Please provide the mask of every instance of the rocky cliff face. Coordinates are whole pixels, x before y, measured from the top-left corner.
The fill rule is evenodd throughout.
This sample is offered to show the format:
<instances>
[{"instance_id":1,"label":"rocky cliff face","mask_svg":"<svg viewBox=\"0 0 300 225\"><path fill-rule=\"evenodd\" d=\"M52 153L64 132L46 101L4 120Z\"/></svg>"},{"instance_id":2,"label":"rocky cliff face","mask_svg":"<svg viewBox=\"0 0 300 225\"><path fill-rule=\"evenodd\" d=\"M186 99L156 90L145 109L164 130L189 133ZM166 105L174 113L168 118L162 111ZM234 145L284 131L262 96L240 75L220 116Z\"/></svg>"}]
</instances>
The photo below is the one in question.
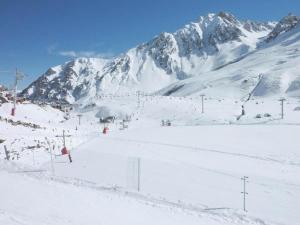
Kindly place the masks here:
<instances>
[{"instance_id":1,"label":"rocky cliff face","mask_svg":"<svg viewBox=\"0 0 300 225\"><path fill-rule=\"evenodd\" d=\"M102 59L80 58L62 65L51 68L22 92L23 95L33 100L62 101L66 101L72 103L84 98L94 98L104 93L129 92L140 90L151 92L161 89L174 82L203 74L218 68L243 56L256 49L257 43L271 32L275 25L274 23L262 23L251 21L240 21L231 14L225 12L221 12L217 14L210 14L204 16L173 33L162 33L148 42L140 45L113 59L108 60Z\"/></svg>"},{"instance_id":2,"label":"rocky cliff face","mask_svg":"<svg viewBox=\"0 0 300 225\"><path fill-rule=\"evenodd\" d=\"M268 36L266 40L268 42L269 42L275 39L281 34L291 30L292 29L298 24L300 24L300 17L290 14L289 15L281 19L279 22Z\"/></svg>"}]
</instances>

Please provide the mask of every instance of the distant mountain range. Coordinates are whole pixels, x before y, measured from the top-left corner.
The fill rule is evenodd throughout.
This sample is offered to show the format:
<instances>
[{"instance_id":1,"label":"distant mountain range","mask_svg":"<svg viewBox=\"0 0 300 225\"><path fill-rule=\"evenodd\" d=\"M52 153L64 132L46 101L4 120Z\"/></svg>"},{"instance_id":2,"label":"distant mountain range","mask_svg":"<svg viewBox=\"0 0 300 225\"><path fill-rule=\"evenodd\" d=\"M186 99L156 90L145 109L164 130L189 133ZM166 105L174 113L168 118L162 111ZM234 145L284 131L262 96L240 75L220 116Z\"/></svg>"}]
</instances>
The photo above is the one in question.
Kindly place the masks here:
<instances>
[{"instance_id":1,"label":"distant mountain range","mask_svg":"<svg viewBox=\"0 0 300 225\"><path fill-rule=\"evenodd\" d=\"M26 88L21 94L32 100L41 101L65 101L71 103L93 99L102 94L131 93L140 90L145 92L166 95L196 95L204 92L210 95L227 96L238 98L253 96L270 96L281 95L300 96L300 69L298 65L300 61L300 18L290 14L278 22L257 22L248 20L244 21L239 20L229 13L221 12L220 13L201 16L198 20L187 25L173 33L162 33L146 43L140 45L112 59L92 58L80 58L49 69L40 77Z\"/></svg>"}]
</instances>

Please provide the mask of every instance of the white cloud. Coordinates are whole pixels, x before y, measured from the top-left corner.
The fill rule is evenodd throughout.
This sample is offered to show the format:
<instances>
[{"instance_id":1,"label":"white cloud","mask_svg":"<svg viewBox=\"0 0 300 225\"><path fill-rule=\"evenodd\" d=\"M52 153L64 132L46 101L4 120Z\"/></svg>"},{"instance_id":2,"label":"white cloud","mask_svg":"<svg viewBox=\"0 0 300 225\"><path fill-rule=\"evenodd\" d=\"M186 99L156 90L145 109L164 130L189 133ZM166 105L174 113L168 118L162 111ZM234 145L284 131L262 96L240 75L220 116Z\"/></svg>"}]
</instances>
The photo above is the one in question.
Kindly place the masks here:
<instances>
[{"instance_id":1,"label":"white cloud","mask_svg":"<svg viewBox=\"0 0 300 225\"><path fill-rule=\"evenodd\" d=\"M57 48L57 44L52 44L54 45L50 45L47 49L48 53L52 55L58 55L66 57L77 58L82 57L101 58L110 58L114 57L114 53L109 51L107 52L86 51L82 51L66 50L58 50Z\"/></svg>"},{"instance_id":2,"label":"white cloud","mask_svg":"<svg viewBox=\"0 0 300 225\"><path fill-rule=\"evenodd\" d=\"M114 56L115 55L111 52L99 53L100 52L90 51L76 51L70 50L72 51L59 51L58 54L62 56L71 57L88 57L105 58L110 58Z\"/></svg>"},{"instance_id":3,"label":"white cloud","mask_svg":"<svg viewBox=\"0 0 300 225\"><path fill-rule=\"evenodd\" d=\"M70 57L77 57L77 56L76 52L72 51L60 51L59 50L58 55Z\"/></svg>"},{"instance_id":4,"label":"white cloud","mask_svg":"<svg viewBox=\"0 0 300 225\"><path fill-rule=\"evenodd\" d=\"M47 52L50 54L53 54L57 48L57 44L53 44L51 45L47 48Z\"/></svg>"}]
</instances>

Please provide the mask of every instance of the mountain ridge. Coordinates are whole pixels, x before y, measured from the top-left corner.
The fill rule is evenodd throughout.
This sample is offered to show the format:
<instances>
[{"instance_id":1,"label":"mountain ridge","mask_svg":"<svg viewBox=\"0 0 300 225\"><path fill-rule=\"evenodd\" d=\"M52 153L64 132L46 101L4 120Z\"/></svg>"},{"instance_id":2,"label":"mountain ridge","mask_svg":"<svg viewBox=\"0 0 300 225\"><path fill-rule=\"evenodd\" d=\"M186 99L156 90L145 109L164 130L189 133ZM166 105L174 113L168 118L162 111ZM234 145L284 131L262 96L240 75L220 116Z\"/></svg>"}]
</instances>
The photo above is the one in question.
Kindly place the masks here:
<instances>
[{"instance_id":1,"label":"mountain ridge","mask_svg":"<svg viewBox=\"0 0 300 225\"><path fill-rule=\"evenodd\" d=\"M299 75L300 66L298 62L300 61L300 21L295 26L279 34L271 42L265 39L263 44L258 47L258 49L239 59L217 70L209 72L200 77L195 77L174 83L158 92L158 94L163 95L183 96L190 95L196 95L205 93L211 96L214 95L220 97L233 97L243 99L248 99L251 97L270 97L274 98L285 97L295 97L299 98L300 94L300 73Z\"/></svg>"},{"instance_id":2,"label":"mountain ridge","mask_svg":"<svg viewBox=\"0 0 300 225\"><path fill-rule=\"evenodd\" d=\"M282 24L283 19L279 23L271 22L257 22L248 20L240 21L231 14L225 12L221 12L217 14L211 13L206 16L202 16L196 21L188 24L173 33L163 32L149 41L129 50L125 53L112 59L84 58L79 58L65 64L50 68L39 78L22 91L22 95L32 100L43 101L59 101L72 103L81 100L94 98L102 94L107 94L134 92L140 90L147 92L155 92L167 87L177 82L204 74L226 66L241 59L260 47L260 43L273 42L268 39L276 27ZM273 35L275 40L280 33L276 37ZM282 30L283 33L288 31Z\"/></svg>"}]
</instances>

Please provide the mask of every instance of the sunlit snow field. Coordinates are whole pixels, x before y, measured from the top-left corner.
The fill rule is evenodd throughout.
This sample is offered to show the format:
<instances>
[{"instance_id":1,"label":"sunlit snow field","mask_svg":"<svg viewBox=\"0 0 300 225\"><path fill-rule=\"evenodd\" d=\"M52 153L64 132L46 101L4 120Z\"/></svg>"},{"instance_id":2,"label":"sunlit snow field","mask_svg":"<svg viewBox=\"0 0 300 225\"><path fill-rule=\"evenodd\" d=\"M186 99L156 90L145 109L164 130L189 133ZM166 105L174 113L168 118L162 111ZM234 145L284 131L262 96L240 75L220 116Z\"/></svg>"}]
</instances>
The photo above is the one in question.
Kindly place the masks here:
<instances>
[{"instance_id":1,"label":"sunlit snow field","mask_svg":"<svg viewBox=\"0 0 300 225\"><path fill-rule=\"evenodd\" d=\"M142 96L139 102L137 96L103 97L95 105L85 106L78 106L71 112L69 121L64 119L64 113L47 106L40 106L29 104L18 105L16 117L10 117L11 104L3 104L0 108L0 117L39 124L43 129L35 129L0 121L0 139L7 140L0 145L0 174L1 180L0 223L9 225L22 224L204 224L300 224L298 205L300 201L300 144L298 136L300 129L300 111L296 111L300 104L299 100L292 98L284 102L284 118L281 120L281 106L278 99L252 99L245 103L235 99L227 99L205 96L203 114L201 96L182 97ZM99 116L104 114L118 116L114 124L108 124L109 130L107 134L102 133L104 125L99 123ZM73 162L69 163L68 157L59 155L63 144L61 136L64 129L66 133L66 147L70 149ZM246 204L247 213L243 211L243 185L241 177L248 176ZM131 121L127 123L128 128L122 129L119 118L124 118L131 115ZM11 151L14 158L9 162L5 160L4 145ZM54 165L52 170L49 147L54 147L53 153ZM162 120L170 120L172 126L161 126ZM241 113L243 103L246 115L237 120ZM77 117L79 113L83 115L79 126Z\"/></svg>"}]
</instances>

